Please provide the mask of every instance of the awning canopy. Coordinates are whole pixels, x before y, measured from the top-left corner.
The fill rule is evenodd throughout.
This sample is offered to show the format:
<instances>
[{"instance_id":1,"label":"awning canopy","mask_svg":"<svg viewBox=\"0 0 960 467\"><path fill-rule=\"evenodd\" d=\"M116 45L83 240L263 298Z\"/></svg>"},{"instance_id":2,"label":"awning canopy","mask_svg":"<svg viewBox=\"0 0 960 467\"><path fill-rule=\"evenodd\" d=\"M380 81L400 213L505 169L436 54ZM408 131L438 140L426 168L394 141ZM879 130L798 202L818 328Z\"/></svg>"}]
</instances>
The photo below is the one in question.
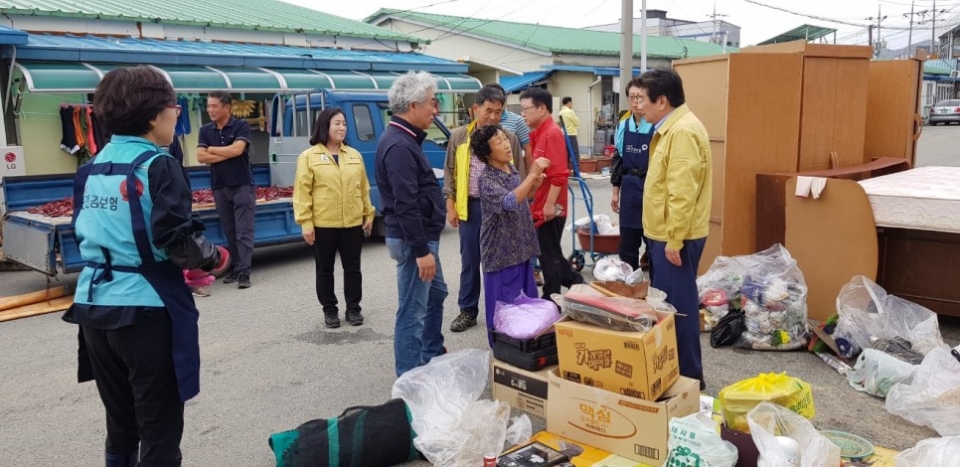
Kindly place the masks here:
<instances>
[{"instance_id":1,"label":"awning canopy","mask_svg":"<svg viewBox=\"0 0 960 467\"><path fill-rule=\"evenodd\" d=\"M500 83L506 92L510 93L522 91L530 87L539 85L545 82L553 72L553 70L540 70L525 73L519 76L504 76L500 78Z\"/></svg>"},{"instance_id":2,"label":"awning canopy","mask_svg":"<svg viewBox=\"0 0 960 467\"><path fill-rule=\"evenodd\" d=\"M165 75L177 92L207 92L217 90L251 93L302 92L320 89L351 91L386 91L402 73L395 72L325 71L306 69L255 68L149 65ZM130 65L103 64L95 63L17 62L16 66L24 79L26 89L31 92L58 93L92 93L104 75L115 68ZM455 73L433 73L438 83L437 92L475 92L481 88L481 83L476 79L467 75Z\"/></svg>"}]
</instances>

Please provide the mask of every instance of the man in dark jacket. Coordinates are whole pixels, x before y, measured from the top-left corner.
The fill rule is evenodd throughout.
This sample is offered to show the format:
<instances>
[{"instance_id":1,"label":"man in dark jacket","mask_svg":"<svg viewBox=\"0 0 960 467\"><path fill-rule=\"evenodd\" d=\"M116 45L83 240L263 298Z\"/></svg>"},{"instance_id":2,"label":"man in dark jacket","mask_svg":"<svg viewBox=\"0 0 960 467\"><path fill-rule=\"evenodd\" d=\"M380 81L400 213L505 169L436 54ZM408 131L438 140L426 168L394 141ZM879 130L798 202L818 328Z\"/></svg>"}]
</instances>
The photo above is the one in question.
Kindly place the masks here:
<instances>
[{"instance_id":1,"label":"man in dark jacket","mask_svg":"<svg viewBox=\"0 0 960 467\"><path fill-rule=\"evenodd\" d=\"M429 361L444 352L442 331L443 303L448 293L443 277L438 254L440 233L444 227L446 215L443 195L432 168L421 147L429 127L437 114L436 81L427 72L414 73L410 72L395 81L388 94L390 108L394 115L379 141L375 161L375 168L386 232L386 242L391 256L397 263L399 305L395 327L395 363L398 376Z\"/></svg>"}]
</instances>

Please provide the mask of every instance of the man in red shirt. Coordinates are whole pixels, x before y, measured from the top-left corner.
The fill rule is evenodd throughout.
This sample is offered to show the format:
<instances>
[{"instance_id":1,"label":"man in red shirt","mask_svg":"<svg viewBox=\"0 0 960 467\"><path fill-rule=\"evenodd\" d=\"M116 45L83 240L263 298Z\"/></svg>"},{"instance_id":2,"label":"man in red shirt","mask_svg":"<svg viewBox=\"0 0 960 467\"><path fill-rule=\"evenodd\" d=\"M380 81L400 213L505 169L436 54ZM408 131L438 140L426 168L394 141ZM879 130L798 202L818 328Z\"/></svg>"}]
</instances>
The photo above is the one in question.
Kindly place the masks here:
<instances>
[{"instance_id":1,"label":"man in red shirt","mask_svg":"<svg viewBox=\"0 0 960 467\"><path fill-rule=\"evenodd\" d=\"M549 300L553 293L561 293L561 286L566 287L583 282L582 276L574 270L564 256L561 244L561 240L568 210L567 201L567 188L568 172L566 140L561 130L552 117L552 94L541 88L529 88L520 95L522 115L527 124L531 129L531 143L534 160L540 157L548 158L551 163L545 174L547 179L536 192L531 210L537 231L541 254L539 259L543 277L543 286L542 297Z\"/></svg>"}]
</instances>

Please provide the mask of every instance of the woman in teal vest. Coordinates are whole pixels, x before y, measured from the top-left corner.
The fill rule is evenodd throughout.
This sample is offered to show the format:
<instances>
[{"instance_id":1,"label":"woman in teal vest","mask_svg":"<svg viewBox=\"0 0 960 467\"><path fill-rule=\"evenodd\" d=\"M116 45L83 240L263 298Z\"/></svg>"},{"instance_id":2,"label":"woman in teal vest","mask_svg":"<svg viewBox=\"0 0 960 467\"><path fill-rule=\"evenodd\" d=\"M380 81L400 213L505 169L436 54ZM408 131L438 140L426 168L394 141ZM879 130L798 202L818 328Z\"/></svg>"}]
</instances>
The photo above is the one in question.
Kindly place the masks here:
<instances>
[{"instance_id":1,"label":"woman in teal vest","mask_svg":"<svg viewBox=\"0 0 960 467\"><path fill-rule=\"evenodd\" d=\"M73 222L82 256L88 262L78 279L75 303L62 319L80 326L80 382L94 379L106 411L106 467L180 466L184 402L199 393L198 311L183 278L183 269L222 272L230 261L225 250L212 245L202 236L203 224L192 219L190 186L179 162L160 148L171 143L180 110L173 88L161 73L144 66L114 69L98 84L93 104L102 123L114 136L95 158L80 168L75 178Z\"/></svg>"}]
</instances>

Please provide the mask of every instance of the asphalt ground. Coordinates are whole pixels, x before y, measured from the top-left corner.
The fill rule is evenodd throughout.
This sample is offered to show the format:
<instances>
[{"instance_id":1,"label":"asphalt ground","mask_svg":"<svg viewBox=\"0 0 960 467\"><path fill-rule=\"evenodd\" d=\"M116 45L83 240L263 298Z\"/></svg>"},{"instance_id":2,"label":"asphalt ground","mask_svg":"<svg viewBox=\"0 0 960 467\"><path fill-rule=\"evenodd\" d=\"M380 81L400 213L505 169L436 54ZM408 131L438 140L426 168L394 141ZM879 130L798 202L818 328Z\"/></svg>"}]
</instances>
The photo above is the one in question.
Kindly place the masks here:
<instances>
[{"instance_id":1,"label":"asphalt ground","mask_svg":"<svg viewBox=\"0 0 960 467\"><path fill-rule=\"evenodd\" d=\"M254 259L253 288L245 290L219 283L212 287L212 297L198 299L202 359L201 394L187 404L183 442L184 466L275 466L267 441L271 433L292 429L309 419L335 417L351 406L380 404L388 401L393 381L393 320L397 302L394 264L382 240L366 243L363 255L365 325L329 330L322 327L322 315L314 290L314 264L310 249L300 244L257 249ZM65 323L59 313L0 323L0 466L102 466L104 414L94 383L76 384L76 326ZM702 337L707 394L715 395L725 386L763 372L786 372L811 384L817 413L814 423L818 428L849 431L882 446L902 450L937 434L887 413L882 401L851 389L844 378L813 355L805 352L765 352L710 348L706 334ZM925 127L920 142L918 165L960 165L960 127ZM441 237L440 260L450 292L445 308L444 330L456 316L459 266L457 231L447 228ZM0 272L0 297L44 289L49 280L36 272ZM486 347L482 324L463 333L445 333L449 350ZM589 183L598 213L610 213L608 180L596 180ZM941 331L950 346L960 343L960 320L941 318ZM532 416L534 431L545 428L545 420ZM52 283L75 281L75 277L65 274ZM563 244L569 251L572 237L566 233ZM577 206L577 216L584 214L582 204Z\"/></svg>"}]
</instances>

